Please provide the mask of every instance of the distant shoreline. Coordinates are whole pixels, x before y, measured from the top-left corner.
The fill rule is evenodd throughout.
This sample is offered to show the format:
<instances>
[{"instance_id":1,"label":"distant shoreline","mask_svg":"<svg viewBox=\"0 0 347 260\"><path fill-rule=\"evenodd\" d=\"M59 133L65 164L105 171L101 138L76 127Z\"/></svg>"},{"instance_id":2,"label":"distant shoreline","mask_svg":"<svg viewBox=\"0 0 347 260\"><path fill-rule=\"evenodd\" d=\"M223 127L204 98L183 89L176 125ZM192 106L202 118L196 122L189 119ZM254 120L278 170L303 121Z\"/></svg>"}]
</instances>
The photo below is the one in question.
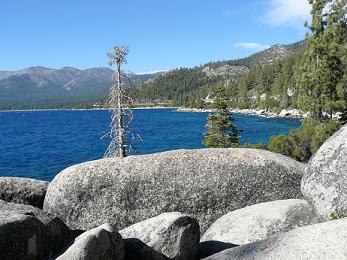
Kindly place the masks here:
<instances>
[{"instance_id":1,"label":"distant shoreline","mask_svg":"<svg viewBox=\"0 0 347 260\"><path fill-rule=\"evenodd\" d=\"M268 118L282 118L299 119L303 119L308 117L310 113L305 113L299 110L295 109L283 109L280 113L270 112L263 109L230 109L230 113L238 114ZM102 107L100 108L65 108L61 109L57 108L47 109L24 109L4 110L0 110L0 113L21 112L29 112L52 111L95 111L102 110L104 111L111 110L110 108ZM211 113L215 111L212 109L200 109L196 108L174 107L151 106L144 107L135 107L130 109L136 110L157 109L175 109L176 112L180 112L207 113ZM333 115L333 119L339 118L339 113Z\"/></svg>"},{"instance_id":2,"label":"distant shoreline","mask_svg":"<svg viewBox=\"0 0 347 260\"><path fill-rule=\"evenodd\" d=\"M237 114L262 117L269 118L283 118L302 119L307 116L300 111L293 113L293 110L286 110L286 113L279 113L279 114L272 112L268 112L264 110L248 109L231 109L230 112ZM104 110L102 111L112 110L109 108L67 108L61 109L53 108L51 109L28 109L6 110L0 110L0 114L2 112L10 113L8 112L26 112L59 111L93 111ZM204 113L211 113L215 110L211 109L199 109L195 108L173 107L166 107L158 106L150 107L137 107L131 108L135 110L158 109L175 109L176 112L183 112Z\"/></svg>"},{"instance_id":3,"label":"distant shoreline","mask_svg":"<svg viewBox=\"0 0 347 260\"><path fill-rule=\"evenodd\" d=\"M53 109L23 109L5 110L0 110L0 114L2 112L31 112L50 111L86 111L91 110L89 111L107 110L111 110L111 108L80 108L82 109L76 108L65 108L61 109L55 108L51 108ZM148 109L178 109L178 107L133 107L135 108L130 108L135 110Z\"/></svg>"},{"instance_id":4,"label":"distant shoreline","mask_svg":"<svg viewBox=\"0 0 347 260\"><path fill-rule=\"evenodd\" d=\"M301 111L294 109L289 110L283 109L280 113L270 112L267 111L262 109L230 109L230 113L238 114L254 116L269 118L285 118L298 119L302 119L308 117L308 113L304 113ZM214 111L213 109L206 109L186 108L181 107L177 108L178 113L179 112L201 112L210 113Z\"/></svg>"}]
</instances>

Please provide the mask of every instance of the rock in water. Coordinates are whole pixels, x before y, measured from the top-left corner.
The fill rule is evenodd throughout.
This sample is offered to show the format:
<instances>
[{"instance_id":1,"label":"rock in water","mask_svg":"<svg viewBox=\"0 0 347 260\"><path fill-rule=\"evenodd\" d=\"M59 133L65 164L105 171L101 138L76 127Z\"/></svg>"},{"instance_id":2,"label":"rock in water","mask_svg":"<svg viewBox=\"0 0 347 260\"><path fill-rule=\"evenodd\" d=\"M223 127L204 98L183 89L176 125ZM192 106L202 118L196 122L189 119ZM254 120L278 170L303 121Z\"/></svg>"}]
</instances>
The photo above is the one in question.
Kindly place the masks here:
<instances>
[{"instance_id":1,"label":"rock in water","mask_svg":"<svg viewBox=\"0 0 347 260\"><path fill-rule=\"evenodd\" d=\"M67 168L56 176L48 188L44 204L44 210L60 218L72 229L79 229L86 230L106 222L114 224L121 229L148 218L156 216L164 212L178 211L192 216L197 219L200 225L202 232L218 218L228 212L250 205L266 201L295 198L301 198L300 183L304 168L304 164L281 155L258 149L212 149L182 150L146 155L104 159L84 163Z\"/></svg>"},{"instance_id":2,"label":"rock in water","mask_svg":"<svg viewBox=\"0 0 347 260\"><path fill-rule=\"evenodd\" d=\"M170 259L179 260L192 260L197 259L200 236L199 224L196 220L178 212L171 212L169 213L164 213L156 217L151 218L135 224L120 231L123 238L135 238L140 240L157 251L161 253Z\"/></svg>"},{"instance_id":3,"label":"rock in water","mask_svg":"<svg viewBox=\"0 0 347 260\"><path fill-rule=\"evenodd\" d=\"M267 239L226 250L206 258L203 260L255 260L259 259L280 260L287 260L320 259L324 260L337 259L346 259L347 255L347 233L343 231L347 230L347 219L342 219L298 228L291 231L267 238Z\"/></svg>"},{"instance_id":4,"label":"rock in water","mask_svg":"<svg viewBox=\"0 0 347 260\"><path fill-rule=\"evenodd\" d=\"M8 202L12 202L22 204L26 204L34 206L42 209L43 204L46 192L49 182L44 181L25 178L9 177L0 177L0 199Z\"/></svg>"},{"instance_id":5,"label":"rock in water","mask_svg":"<svg viewBox=\"0 0 347 260\"><path fill-rule=\"evenodd\" d=\"M58 260L119 260L124 260L124 244L122 238L118 232L114 228L108 224L103 224L103 225L88 231L82 234L75 239L75 241L63 254L56 258Z\"/></svg>"},{"instance_id":6,"label":"rock in water","mask_svg":"<svg viewBox=\"0 0 347 260\"><path fill-rule=\"evenodd\" d=\"M296 228L296 227L308 225L317 223L317 219L315 218L313 209L305 200L293 199L281 200L268 202L257 204L230 212L220 218L206 231L201 240L202 241L218 241L240 245L246 244L260 240L276 234L285 232Z\"/></svg>"},{"instance_id":7,"label":"rock in water","mask_svg":"<svg viewBox=\"0 0 347 260\"><path fill-rule=\"evenodd\" d=\"M334 213L347 215L347 125L346 125L326 141L311 159L305 171L302 181L302 192L306 199L313 204L319 216L324 220L330 219L331 214Z\"/></svg>"},{"instance_id":8,"label":"rock in water","mask_svg":"<svg viewBox=\"0 0 347 260\"><path fill-rule=\"evenodd\" d=\"M35 217L21 214L15 214L4 211L0 211L0 259L22 260L23 259L43 259L49 255L49 246L48 241L49 237L46 226Z\"/></svg>"}]
</instances>

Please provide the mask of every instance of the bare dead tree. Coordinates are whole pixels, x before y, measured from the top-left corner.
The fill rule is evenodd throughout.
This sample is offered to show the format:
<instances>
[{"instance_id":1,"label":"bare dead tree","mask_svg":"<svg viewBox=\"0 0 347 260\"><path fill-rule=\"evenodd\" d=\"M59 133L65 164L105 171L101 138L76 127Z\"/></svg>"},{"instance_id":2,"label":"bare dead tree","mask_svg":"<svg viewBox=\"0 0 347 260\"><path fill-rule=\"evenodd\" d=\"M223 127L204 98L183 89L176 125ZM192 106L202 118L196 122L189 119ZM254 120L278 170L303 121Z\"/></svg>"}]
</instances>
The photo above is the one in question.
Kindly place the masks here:
<instances>
[{"instance_id":1,"label":"bare dead tree","mask_svg":"<svg viewBox=\"0 0 347 260\"><path fill-rule=\"evenodd\" d=\"M103 157L123 157L127 156L127 152L132 149L133 145L130 139L134 139L134 134L130 126L130 124L133 119L133 114L129 106L132 101L132 99L125 94L125 84L123 78L128 79L126 75L122 70L122 66L127 63L126 57L128 53L128 47L124 46L113 46L113 53L108 53L109 63L110 66L116 66L116 71L113 77L115 84L110 89L108 100L108 104L111 109L112 114L111 116L110 131L105 136L111 137L111 141Z\"/></svg>"}]
</instances>

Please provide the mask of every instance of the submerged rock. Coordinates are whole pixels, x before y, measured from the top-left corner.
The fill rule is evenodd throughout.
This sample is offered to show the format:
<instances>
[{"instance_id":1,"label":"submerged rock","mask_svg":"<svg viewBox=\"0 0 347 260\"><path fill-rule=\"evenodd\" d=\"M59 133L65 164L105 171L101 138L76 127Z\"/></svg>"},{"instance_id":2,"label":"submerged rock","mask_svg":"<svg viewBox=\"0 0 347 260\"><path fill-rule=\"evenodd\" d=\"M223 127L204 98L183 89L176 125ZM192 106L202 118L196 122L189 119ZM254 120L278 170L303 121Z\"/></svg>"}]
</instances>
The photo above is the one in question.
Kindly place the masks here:
<instances>
[{"instance_id":1,"label":"submerged rock","mask_svg":"<svg viewBox=\"0 0 347 260\"><path fill-rule=\"evenodd\" d=\"M291 231L270 237L266 239L234 248L225 250L221 252L203 259L206 260L240 260L273 259L290 260L313 259L324 259L328 260L333 259L346 259L347 253L347 233L343 231L347 229L347 219L342 219L298 228Z\"/></svg>"},{"instance_id":2,"label":"submerged rock","mask_svg":"<svg viewBox=\"0 0 347 260\"><path fill-rule=\"evenodd\" d=\"M82 234L75 239L75 241L63 254L56 258L58 260L72 260L70 259L79 260L124 260L124 244L122 238L118 232L114 228L108 224L103 224L103 225L88 231Z\"/></svg>"},{"instance_id":3,"label":"submerged rock","mask_svg":"<svg viewBox=\"0 0 347 260\"><path fill-rule=\"evenodd\" d=\"M336 213L338 215L347 215L347 125L346 125L326 141L312 158L306 168L304 176L302 180L302 192L306 199L313 204L319 216L324 220L329 220L332 213Z\"/></svg>"},{"instance_id":4,"label":"submerged rock","mask_svg":"<svg viewBox=\"0 0 347 260\"><path fill-rule=\"evenodd\" d=\"M157 251L161 253L170 259L181 260L193 260L198 258L198 248L200 237L199 223L196 220L178 212L172 212L170 213L164 213L156 217L151 218L135 224L120 231L123 238L135 238L140 240Z\"/></svg>"},{"instance_id":5,"label":"submerged rock","mask_svg":"<svg viewBox=\"0 0 347 260\"><path fill-rule=\"evenodd\" d=\"M285 232L296 228L296 227L308 225L317 223L317 218L315 217L313 208L304 200L294 199L290 199L288 200L281 200L268 202L257 204L233 211L221 217L206 231L201 240L202 241L207 241L212 240L241 245L246 244L260 240L276 234Z\"/></svg>"},{"instance_id":6,"label":"submerged rock","mask_svg":"<svg viewBox=\"0 0 347 260\"><path fill-rule=\"evenodd\" d=\"M31 205L42 209L45 196L46 192L49 182L44 181L25 178L9 177L0 177L0 200L3 200L7 202L11 202Z\"/></svg>"},{"instance_id":7,"label":"submerged rock","mask_svg":"<svg viewBox=\"0 0 347 260\"><path fill-rule=\"evenodd\" d=\"M178 211L192 216L197 219L203 232L208 227L218 218L228 212L250 205L267 201L294 198L301 198L300 183L304 168L304 164L281 155L262 150L241 149L215 149L181 150L146 155L104 159L83 163L67 168L56 176L49 186L44 203L44 210L62 219L70 228L86 230L97 226L105 222L114 224L121 229L148 218L156 216L164 212Z\"/></svg>"}]
</instances>

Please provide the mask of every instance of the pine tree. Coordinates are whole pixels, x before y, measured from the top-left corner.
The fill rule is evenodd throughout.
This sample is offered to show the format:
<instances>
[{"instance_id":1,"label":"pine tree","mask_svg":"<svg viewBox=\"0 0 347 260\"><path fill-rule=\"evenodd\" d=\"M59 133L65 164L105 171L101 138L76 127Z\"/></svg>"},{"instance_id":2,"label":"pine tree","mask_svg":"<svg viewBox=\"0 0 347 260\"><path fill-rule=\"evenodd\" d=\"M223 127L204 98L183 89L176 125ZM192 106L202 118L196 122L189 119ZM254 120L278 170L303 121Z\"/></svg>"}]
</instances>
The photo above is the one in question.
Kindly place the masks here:
<instances>
[{"instance_id":1,"label":"pine tree","mask_svg":"<svg viewBox=\"0 0 347 260\"><path fill-rule=\"evenodd\" d=\"M347 35L346 23L345 19L346 13L346 0L339 1L329 0L309 0L312 7L312 24L306 27L310 28L311 34L307 35L308 47L306 54L306 59L302 69L301 86L299 100L299 104L300 108L311 112L314 117L321 118L324 112L328 112L331 118L334 112L343 110L344 106L344 93L347 85L342 83L344 77L345 69L343 64L342 55L346 47L345 43ZM329 9L328 13L324 12Z\"/></svg>"},{"instance_id":2,"label":"pine tree","mask_svg":"<svg viewBox=\"0 0 347 260\"><path fill-rule=\"evenodd\" d=\"M209 115L207 125L208 129L204 136L204 140L203 142L207 147L218 148L239 147L239 132L240 132L232 122L233 120L232 114L228 111L227 106L228 100L226 95L226 91L225 87L223 83L216 85L213 91L214 100L213 104L213 108L216 109L215 113Z\"/></svg>"},{"instance_id":3,"label":"pine tree","mask_svg":"<svg viewBox=\"0 0 347 260\"><path fill-rule=\"evenodd\" d=\"M240 81L238 88L238 107L241 109L248 108L248 94L247 96L248 90L248 82L247 78L244 79Z\"/></svg>"}]
</instances>

